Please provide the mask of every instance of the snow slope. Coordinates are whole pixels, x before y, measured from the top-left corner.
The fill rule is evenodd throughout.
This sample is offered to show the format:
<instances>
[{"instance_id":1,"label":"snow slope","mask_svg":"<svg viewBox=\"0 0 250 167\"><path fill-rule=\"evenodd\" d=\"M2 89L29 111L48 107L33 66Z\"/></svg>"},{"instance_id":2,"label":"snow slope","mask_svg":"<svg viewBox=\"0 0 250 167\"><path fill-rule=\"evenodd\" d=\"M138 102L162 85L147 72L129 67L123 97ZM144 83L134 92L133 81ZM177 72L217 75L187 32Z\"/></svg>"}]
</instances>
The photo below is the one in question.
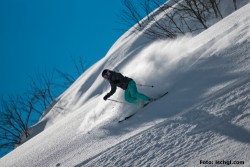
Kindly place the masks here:
<instances>
[{"instance_id":1,"label":"snow slope","mask_svg":"<svg viewBox=\"0 0 250 167\"><path fill-rule=\"evenodd\" d=\"M0 158L0 167L32 166L92 166L184 166L206 166L199 161L211 161L212 166L220 166L214 162L218 160L244 161L244 165L229 165L233 166L250 166L250 74L250 17L249 13L250 3L195 37L189 35L173 40L152 41L146 38L142 34L132 35L128 32L121 37L113 46L105 57L88 70L63 94L59 97L58 101L37 126L43 131L1 159ZM103 101L102 97L109 91L109 85L101 78L100 73L105 68L114 68L122 73L135 79L137 83L155 85L155 88L137 87L140 91L150 96L154 97L169 89L167 96L143 109L139 109L128 104L124 105L108 101ZM137 114L129 120L120 124L116 123L120 118L138 110ZM123 100L123 92L119 89L112 99Z\"/></svg>"}]
</instances>

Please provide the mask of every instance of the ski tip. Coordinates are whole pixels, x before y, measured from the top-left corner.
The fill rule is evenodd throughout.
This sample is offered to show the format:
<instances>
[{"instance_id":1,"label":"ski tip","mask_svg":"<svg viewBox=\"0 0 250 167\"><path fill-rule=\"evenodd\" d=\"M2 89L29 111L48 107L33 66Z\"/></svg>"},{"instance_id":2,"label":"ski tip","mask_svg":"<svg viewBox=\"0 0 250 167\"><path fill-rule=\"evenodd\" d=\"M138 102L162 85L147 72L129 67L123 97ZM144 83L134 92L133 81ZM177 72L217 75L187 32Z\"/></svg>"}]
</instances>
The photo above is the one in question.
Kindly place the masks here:
<instances>
[{"instance_id":1,"label":"ski tip","mask_svg":"<svg viewBox=\"0 0 250 167\"><path fill-rule=\"evenodd\" d=\"M118 123L121 123L125 121L125 119L123 120L119 120Z\"/></svg>"}]
</instances>

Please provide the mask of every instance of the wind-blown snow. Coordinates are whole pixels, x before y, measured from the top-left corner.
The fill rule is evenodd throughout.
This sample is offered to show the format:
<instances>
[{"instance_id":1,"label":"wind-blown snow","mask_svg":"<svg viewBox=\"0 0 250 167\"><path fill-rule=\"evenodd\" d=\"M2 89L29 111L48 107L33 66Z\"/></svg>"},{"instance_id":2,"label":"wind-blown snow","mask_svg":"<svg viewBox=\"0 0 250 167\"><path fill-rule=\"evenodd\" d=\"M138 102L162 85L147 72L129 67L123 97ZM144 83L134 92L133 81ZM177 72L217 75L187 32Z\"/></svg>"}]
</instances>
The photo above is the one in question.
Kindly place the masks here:
<instances>
[{"instance_id":1,"label":"wind-blown snow","mask_svg":"<svg viewBox=\"0 0 250 167\"><path fill-rule=\"evenodd\" d=\"M40 122L45 130L31 139L0 160L0 166L78 166L169 166L203 166L200 161L212 161L221 160L244 161L244 165L234 165L238 166L250 166L250 159L250 60L250 51L249 47L250 41L250 3L195 37L187 35L174 40L163 40L153 42L140 34L134 36L127 33L117 41L106 56L87 71L63 94L59 97L58 102L53 108ZM108 83L101 78L100 73L105 68L113 68L134 79L138 83L155 85L155 88L137 87L140 91L150 96L155 97L168 89L169 94L160 100L153 103L143 109L139 109L134 106L106 101L101 98L110 90ZM130 119L120 124L117 123L120 118L137 110L139 112ZM118 90L112 98L123 101L123 91ZM214 164L210 166L220 166Z\"/></svg>"}]
</instances>

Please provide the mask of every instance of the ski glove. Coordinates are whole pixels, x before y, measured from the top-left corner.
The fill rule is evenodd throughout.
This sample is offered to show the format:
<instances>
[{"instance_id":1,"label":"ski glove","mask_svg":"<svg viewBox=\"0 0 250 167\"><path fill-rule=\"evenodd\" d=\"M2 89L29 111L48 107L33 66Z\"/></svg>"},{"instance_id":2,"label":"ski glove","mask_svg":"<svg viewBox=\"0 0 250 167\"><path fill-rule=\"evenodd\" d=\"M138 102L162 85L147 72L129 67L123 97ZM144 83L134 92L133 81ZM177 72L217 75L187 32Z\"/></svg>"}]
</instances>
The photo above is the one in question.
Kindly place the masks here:
<instances>
[{"instance_id":1,"label":"ski glove","mask_svg":"<svg viewBox=\"0 0 250 167\"><path fill-rule=\"evenodd\" d=\"M106 95L102 98L106 101L108 99L108 95Z\"/></svg>"}]
</instances>

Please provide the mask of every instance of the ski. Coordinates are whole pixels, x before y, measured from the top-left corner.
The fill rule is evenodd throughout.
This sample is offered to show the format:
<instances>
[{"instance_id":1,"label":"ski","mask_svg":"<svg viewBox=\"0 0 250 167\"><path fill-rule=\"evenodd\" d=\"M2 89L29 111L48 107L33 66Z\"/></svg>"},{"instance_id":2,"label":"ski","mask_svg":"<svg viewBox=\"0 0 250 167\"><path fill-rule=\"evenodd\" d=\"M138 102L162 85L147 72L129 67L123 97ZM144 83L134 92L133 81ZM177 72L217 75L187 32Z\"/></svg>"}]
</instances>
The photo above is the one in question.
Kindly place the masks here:
<instances>
[{"instance_id":1,"label":"ski","mask_svg":"<svg viewBox=\"0 0 250 167\"><path fill-rule=\"evenodd\" d=\"M167 92L165 92L165 93L161 95L156 98L153 98L152 101L149 102L145 104L142 108L146 107L147 105L162 98L163 97L169 93ZM123 119L118 121L118 123L120 123L130 118L136 114L137 112L134 113L128 116Z\"/></svg>"},{"instance_id":2,"label":"ski","mask_svg":"<svg viewBox=\"0 0 250 167\"><path fill-rule=\"evenodd\" d=\"M168 91L166 92L160 96L154 99L154 101L158 100L164 96L168 94Z\"/></svg>"},{"instance_id":3,"label":"ski","mask_svg":"<svg viewBox=\"0 0 250 167\"><path fill-rule=\"evenodd\" d=\"M121 120L118 121L118 123L120 123L130 118L136 114L137 113L134 113L130 115Z\"/></svg>"}]
</instances>

